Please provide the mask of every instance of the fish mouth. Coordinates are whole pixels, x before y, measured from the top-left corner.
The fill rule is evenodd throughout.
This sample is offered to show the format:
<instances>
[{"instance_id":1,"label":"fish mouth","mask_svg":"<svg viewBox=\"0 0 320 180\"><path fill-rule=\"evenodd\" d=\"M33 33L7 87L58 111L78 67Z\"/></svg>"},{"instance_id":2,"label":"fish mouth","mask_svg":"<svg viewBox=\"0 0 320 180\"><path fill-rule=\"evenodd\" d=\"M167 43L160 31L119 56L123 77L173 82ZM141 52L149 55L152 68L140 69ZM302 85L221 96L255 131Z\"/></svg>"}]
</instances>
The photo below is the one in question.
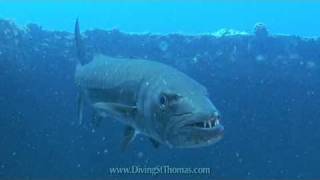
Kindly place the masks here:
<instances>
[{"instance_id":1,"label":"fish mouth","mask_svg":"<svg viewBox=\"0 0 320 180\"><path fill-rule=\"evenodd\" d=\"M171 145L175 147L186 148L190 148L208 146L217 142L222 139L224 132L224 127L220 123L220 117L218 116L206 115L202 115L189 113L179 117L183 119L173 125L171 131L172 138L171 139Z\"/></svg>"},{"instance_id":2,"label":"fish mouth","mask_svg":"<svg viewBox=\"0 0 320 180\"><path fill-rule=\"evenodd\" d=\"M211 130L221 126L220 121L220 117L219 115L213 116L200 115L196 115L190 112L186 113L184 113L175 115L175 117L179 117L182 119L174 124L172 125L176 127L176 128L183 129L187 128L190 129L207 130Z\"/></svg>"},{"instance_id":3,"label":"fish mouth","mask_svg":"<svg viewBox=\"0 0 320 180\"><path fill-rule=\"evenodd\" d=\"M182 126L181 124L180 127L181 128L190 128L204 130L209 130L214 129L220 125L221 127L219 118L209 118L209 119L201 121L197 120L192 120L188 122L187 120L187 122L183 122Z\"/></svg>"}]
</instances>

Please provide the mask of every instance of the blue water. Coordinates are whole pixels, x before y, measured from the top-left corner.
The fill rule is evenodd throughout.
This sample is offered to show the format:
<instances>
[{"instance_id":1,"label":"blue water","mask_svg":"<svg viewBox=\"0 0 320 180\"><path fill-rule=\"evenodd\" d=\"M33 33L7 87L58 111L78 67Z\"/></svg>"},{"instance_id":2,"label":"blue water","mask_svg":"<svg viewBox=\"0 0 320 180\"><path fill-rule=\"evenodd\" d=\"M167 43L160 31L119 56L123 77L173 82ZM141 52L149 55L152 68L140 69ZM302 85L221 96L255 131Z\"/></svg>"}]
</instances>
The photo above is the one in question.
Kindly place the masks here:
<instances>
[{"instance_id":1,"label":"blue water","mask_svg":"<svg viewBox=\"0 0 320 180\"><path fill-rule=\"evenodd\" d=\"M302 3L298 1L291 2L289 1L227 1L223 2L209 1L190 1L187 3L180 1L153 1L149 2L140 0L131 2L127 1L120 3L113 1L85 1L63 2L58 2L48 1L44 2L36 1L33 4L32 1L25 2L19 1L8 2L4 1L0 2L1 10L0 17L10 19L22 25L32 22L40 24L46 29L72 31L73 27L71 25L76 17L80 17L84 29L100 28L104 29L117 28L126 32L145 32L162 33L181 32L194 34L195 33L213 32L221 28L231 28L239 30L251 32L253 27L256 22L263 22L275 33L293 34L309 36L317 36L320 22L315 19L320 15L319 8L320 2L310 0Z\"/></svg>"},{"instance_id":2,"label":"blue water","mask_svg":"<svg viewBox=\"0 0 320 180\"><path fill-rule=\"evenodd\" d=\"M319 121L320 113L319 107L320 101L320 61L319 40L313 43L311 48L301 46L300 55L309 58L298 60L291 64L266 62L258 63L243 59L234 64L227 61L210 62L207 58L202 64L186 66L183 58L165 62L185 72L208 88L212 100L222 114L225 131L225 137L218 143L212 146L196 149L172 149L162 146L158 149L153 148L148 139L138 136L125 153L119 151L124 127L119 123L112 120L103 122L100 128L93 131L90 121L91 115L87 109L84 126L77 125L76 106L78 89L74 86L74 57L60 56L65 47L59 44L52 47L45 47L45 52L41 53L42 49L37 49L37 39L53 38L44 31L35 32L29 42L16 49L10 47L15 41L0 41L0 179L140 179L140 176L146 179L154 178L163 179L211 179L215 178L232 179L319 179L320 145ZM218 2L210 1L192 1L185 3L181 1L149 2L139 1L118 3L114 1L108 2L92 2L88 1L76 2L10 2L0 1L0 18L9 19L22 28L30 22L38 24L45 30L55 30L72 32L75 18L79 17L83 31L97 28L108 30L116 28L124 32L149 33L165 34L175 32L186 34L197 34L210 33L222 28L231 28L252 33L255 22L262 22L266 24L271 34L284 34L306 36L319 36L320 22L316 20L320 15L320 3L316 1L297 2L235 1ZM180 174L176 175L164 175L153 177L149 175L109 175L109 167L129 167L133 165L151 167L167 165L174 167L198 167L211 168L211 175L192 176ZM179 57L179 52L187 53L177 45L175 51L177 55L159 54L152 48L147 52L122 48L115 53L134 55L146 54L166 60L165 56ZM98 38L90 41L91 45L102 46ZM196 48L206 48L206 44L199 44ZM261 51L266 56L275 52ZM112 50L112 43L105 46Z\"/></svg>"}]
</instances>

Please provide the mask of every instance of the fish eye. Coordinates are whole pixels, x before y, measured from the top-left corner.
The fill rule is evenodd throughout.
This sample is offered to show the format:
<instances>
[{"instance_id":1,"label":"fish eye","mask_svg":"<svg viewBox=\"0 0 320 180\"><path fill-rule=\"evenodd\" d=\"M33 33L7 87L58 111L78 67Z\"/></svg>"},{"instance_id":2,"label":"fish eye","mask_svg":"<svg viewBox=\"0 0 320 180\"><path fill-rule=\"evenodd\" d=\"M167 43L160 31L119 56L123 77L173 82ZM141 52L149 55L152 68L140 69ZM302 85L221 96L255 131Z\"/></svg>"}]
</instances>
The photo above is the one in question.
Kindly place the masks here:
<instances>
[{"instance_id":1,"label":"fish eye","mask_svg":"<svg viewBox=\"0 0 320 180\"><path fill-rule=\"evenodd\" d=\"M163 108L167 105L167 101L168 101L166 96L165 95L161 95L159 99L160 106Z\"/></svg>"}]
</instances>

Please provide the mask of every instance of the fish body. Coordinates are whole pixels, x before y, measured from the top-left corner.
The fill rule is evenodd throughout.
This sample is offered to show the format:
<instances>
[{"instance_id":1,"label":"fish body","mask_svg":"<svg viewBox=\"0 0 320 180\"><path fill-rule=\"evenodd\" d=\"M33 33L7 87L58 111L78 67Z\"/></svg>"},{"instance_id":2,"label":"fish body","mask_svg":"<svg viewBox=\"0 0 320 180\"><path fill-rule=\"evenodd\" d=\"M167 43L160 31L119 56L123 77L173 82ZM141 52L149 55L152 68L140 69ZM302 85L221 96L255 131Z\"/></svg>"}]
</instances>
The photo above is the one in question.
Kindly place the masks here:
<instances>
[{"instance_id":1,"label":"fish body","mask_svg":"<svg viewBox=\"0 0 320 180\"><path fill-rule=\"evenodd\" d=\"M76 68L75 77L75 81L81 92L78 109L80 122L82 119L83 103L88 103L94 110L98 116L104 119L113 118L124 124L126 127L123 144L125 149L138 133L149 137L154 146L162 144L172 147L178 147L183 148L207 146L213 144L221 139L223 135L224 129L220 122L220 114L209 98L205 87L185 74L170 66L154 61L150 60L119 58L109 57L102 55L96 55L90 62L86 64L80 61ZM76 27L76 45L81 40L77 22ZM84 53L77 53L81 55Z\"/></svg>"}]
</instances>

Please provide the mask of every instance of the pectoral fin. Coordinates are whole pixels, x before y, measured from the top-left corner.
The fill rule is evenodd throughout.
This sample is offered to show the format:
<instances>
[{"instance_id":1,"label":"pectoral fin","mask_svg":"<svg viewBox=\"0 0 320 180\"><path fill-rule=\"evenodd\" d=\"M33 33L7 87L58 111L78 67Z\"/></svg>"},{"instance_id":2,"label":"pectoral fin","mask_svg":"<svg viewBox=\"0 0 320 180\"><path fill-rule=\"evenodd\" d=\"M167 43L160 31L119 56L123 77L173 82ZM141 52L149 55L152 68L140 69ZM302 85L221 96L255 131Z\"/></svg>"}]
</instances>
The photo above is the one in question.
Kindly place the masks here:
<instances>
[{"instance_id":1,"label":"pectoral fin","mask_svg":"<svg viewBox=\"0 0 320 180\"><path fill-rule=\"evenodd\" d=\"M137 110L136 106L129 106L121 104L115 103L108 103L102 102L98 102L93 105L93 106L98 109L105 111L112 115L117 115L125 118L128 117L134 117L136 115L137 111Z\"/></svg>"},{"instance_id":2,"label":"pectoral fin","mask_svg":"<svg viewBox=\"0 0 320 180\"><path fill-rule=\"evenodd\" d=\"M123 140L121 149L123 152L126 151L126 150L128 146L134 139L136 135L136 133L135 129L129 126L126 126L124 133L124 138Z\"/></svg>"}]
</instances>

